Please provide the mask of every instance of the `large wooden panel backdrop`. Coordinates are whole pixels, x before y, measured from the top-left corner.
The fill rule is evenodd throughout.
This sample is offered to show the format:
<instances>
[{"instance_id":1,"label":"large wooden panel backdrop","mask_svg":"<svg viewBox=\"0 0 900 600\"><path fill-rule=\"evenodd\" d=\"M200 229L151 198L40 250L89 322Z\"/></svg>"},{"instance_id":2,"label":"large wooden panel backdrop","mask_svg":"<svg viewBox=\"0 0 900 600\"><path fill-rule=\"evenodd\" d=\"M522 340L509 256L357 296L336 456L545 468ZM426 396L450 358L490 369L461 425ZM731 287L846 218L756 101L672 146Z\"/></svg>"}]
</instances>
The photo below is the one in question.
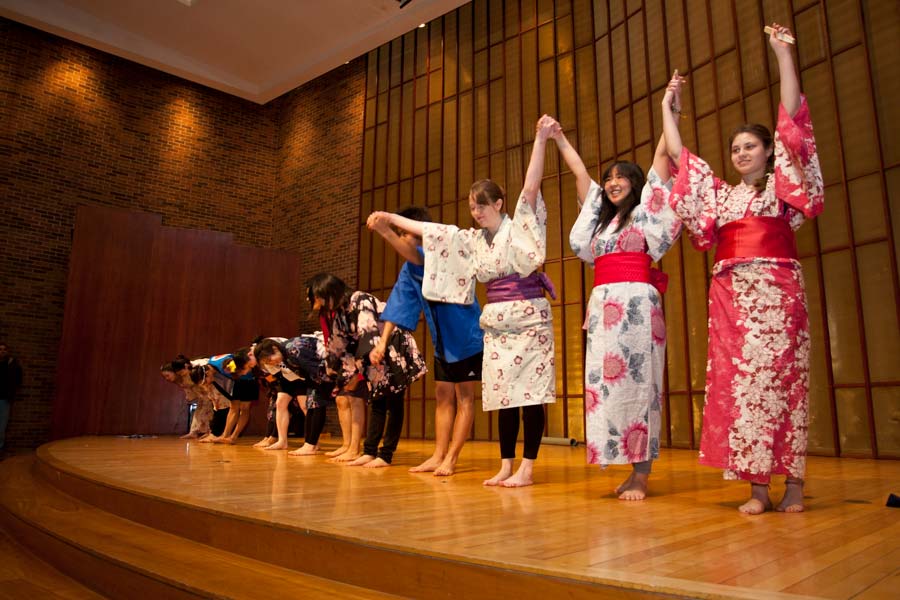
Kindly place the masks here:
<instances>
[{"instance_id":1,"label":"large wooden panel backdrop","mask_svg":"<svg viewBox=\"0 0 900 600\"><path fill-rule=\"evenodd\" d=\"M119 209L83 206L78 208L70 265L51 431L52 439L85 434L160 434L185 433L187 412L181 391L159 377L159 365L180 352L195 358L233 351L259 334L289 336L296 331L300 308L299 257L289 252L235 245L230 234L163 227L159 215ZM265 422L265 402L255 408L249 433L261 433Z\"/></svg>"},{"instance_id":2,"label":"large wooden panel backdrop","mask_svg":"<svg viewBox=\"0 0 900 600\"><path fill-rule=\"evenodd\" d=\"M684 141L733 182L736 178L725 148L728 133L745 120L773 124L778 98L778 72L761 29L773 20L790 26L798 33L798 57L803 87L809 98L827 186L825 214L800 229L799 242L807 281L813 341L810 450L817 454L850 456L900 457L900 343L896 236L900 228L900 53L895 52L900 29L900 3L875 0L478 0L369 52L360 214L412 204L427 205L435 220L470 226L465 196L472 181L487 176L499 181L515 199L520 189L537 118L545 112L558 117L595 177L614 159L634 160L647 169L661 127L658 107L669 75L675 67L688 76ZM558 404L549 408L548 434L583 438L583 314L593 275L568 250L568 232L576 216L574 179L560 169L556 148L550 148L543 191L550 212L547 270L563 293L554 306L558 356ZM665 300L669 336L664 441L674 447L698 447L701 424L706 357L706 294L711 257L696 251L684 240L661 261L672 282ZM386 298L399 267L394 253L362 227L360 233L359 286ZM434 382L428 378L411 392L407 434L413 438L433 435ZM479 410L473 432L478 439L494 439L496 424Z\"/></svg>"}]
</instances>

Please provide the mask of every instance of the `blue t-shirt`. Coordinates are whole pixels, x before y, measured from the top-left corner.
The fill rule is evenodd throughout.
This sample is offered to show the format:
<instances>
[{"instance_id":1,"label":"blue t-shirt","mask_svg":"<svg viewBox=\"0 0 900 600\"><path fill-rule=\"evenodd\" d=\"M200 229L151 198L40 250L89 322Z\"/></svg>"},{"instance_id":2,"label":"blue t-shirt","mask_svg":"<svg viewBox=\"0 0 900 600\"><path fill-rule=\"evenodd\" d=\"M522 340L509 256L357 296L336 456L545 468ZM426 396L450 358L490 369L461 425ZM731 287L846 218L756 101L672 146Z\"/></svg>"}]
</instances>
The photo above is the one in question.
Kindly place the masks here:
<instances>
[{"instance_id":1,"label":"blue t-shirt","mask_svg":"<svg viewBox=\"0 0 900 600\"><path fill-rule=\"evenodd\" d=\"M406 330L415 330L418 323L420 311L424 313L434 345L436 355L448 363L458 362L475 355L483 351L483 333L479 325L481 311L477 300L471 305L454 304L428 301L422 294L422 283L424 275L424 267L407 262L402 267L385 307L380 317L381 321L388 321ZM424 258L424 252L421 247L417 247L418 253Z\"/></svg>"},{"instance_id":2,"label":"blue t-shirt","mask_svg":"<svg viewBox=\"0 0 900 600\"><path fill-rule=\"evenodd\" d=\"M233 372L228 371L225 367L226 363L233 358L233 354L225 354L221 355L217 355L210 358L208 364L216 369L217 372L232 379L247 380L255 380L253 373L252 375L252 370L245 374L235 377Z\"/></svg>"}]
</instances>

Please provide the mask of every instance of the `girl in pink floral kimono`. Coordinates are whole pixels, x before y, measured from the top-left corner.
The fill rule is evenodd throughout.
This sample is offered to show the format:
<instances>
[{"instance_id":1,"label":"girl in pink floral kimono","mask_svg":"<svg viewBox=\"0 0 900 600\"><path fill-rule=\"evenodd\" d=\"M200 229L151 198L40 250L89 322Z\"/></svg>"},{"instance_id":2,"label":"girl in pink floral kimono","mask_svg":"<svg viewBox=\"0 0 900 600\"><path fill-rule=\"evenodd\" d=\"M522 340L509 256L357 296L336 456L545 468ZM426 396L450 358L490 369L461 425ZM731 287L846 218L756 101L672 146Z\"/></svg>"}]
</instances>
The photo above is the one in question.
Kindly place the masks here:
<instances>
[{"instance_id":1,"label":"girl in pink floral kimono","mask_svg":"<svg viewBox=\"0 0 900 600\"><path fill-rule=\"evenodd\" d=\"M810 336L804 283L793 232L808 218L815 217L823 208L823 184L807 102L802 95L790 45L775 36L791 32L775 23L769 41L779 64L781 103L774 138L763 125L742 125L730 136L729 151L742 182L733 186L714 176L708 164L683 147L671 106L663 108L664 133L669 154L677 163L677 175L670 199L671 206L682 219L696 249L704 250L717 246L709 294L709 335L706 394L699 462L723 469L725 478L750 481L752 497L738 509L745 514L759 514L772 508L768 488L772 474L786 475L786 491L776 510L784 512L802 512L808 421L809 357Z\"/></svg>"}]
</instances>

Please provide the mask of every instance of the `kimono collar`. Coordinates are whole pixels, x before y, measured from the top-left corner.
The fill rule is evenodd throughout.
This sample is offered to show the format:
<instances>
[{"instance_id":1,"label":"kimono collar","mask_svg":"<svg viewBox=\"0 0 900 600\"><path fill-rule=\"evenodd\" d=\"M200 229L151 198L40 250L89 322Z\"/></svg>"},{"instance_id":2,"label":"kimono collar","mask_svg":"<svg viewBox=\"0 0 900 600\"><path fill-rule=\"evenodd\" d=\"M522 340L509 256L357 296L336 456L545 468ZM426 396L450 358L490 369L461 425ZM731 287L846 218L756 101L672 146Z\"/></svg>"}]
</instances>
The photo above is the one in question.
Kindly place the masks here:
<instances>
[{"instance_id":1,"label":"kimono collar","mask_svg":"<svg viewBox=\"0 0 900 600\"><path fill-rule=\"evenodd\" d=\"M507 228L511 222L511 220L507 214L503 214L500 224L498 227L496 232L492 234L486 229L484 229L484 237L489 246L492 245L497 236Z\"/></svg>"}]
</instances>

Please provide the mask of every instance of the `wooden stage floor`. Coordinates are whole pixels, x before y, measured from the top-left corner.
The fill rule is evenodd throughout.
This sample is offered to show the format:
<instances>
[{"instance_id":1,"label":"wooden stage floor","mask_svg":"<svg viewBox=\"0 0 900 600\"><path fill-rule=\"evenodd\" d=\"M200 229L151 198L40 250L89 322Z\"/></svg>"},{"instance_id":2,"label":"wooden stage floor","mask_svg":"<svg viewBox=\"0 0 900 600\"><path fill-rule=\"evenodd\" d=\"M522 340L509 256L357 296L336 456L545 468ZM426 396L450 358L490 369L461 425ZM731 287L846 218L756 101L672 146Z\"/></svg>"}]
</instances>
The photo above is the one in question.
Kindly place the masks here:
<instances>
[{"instance_id":1,"label":"wooden stage floor","mask_svg":"<svg viewBox=\"0 0 900 600\"><path fill-rule=\"evenodd\" d=\"M58 468L109 487L162 498L196 509L364 545L412 554L629 590L689 597L786 598L900 598L900 510L884 507L889 492L900 493L900 462L810 457L805 514L768 513L753 517L739 514L735 508L745 500L746 484L722 481L719 471L698 466L695 452L664 449L652 472L650 497L644 502L617 501L611 490L628 474L627 466L602 470L584 463L584 449L544 445L537 464L535 486L519 489L483 488L481 482L497 470L497 444L472 441L465 446L456 476L444 478L406 472L431 452L430 442L402 440L392 468L368 469L328 464L323 457L289 457L285 452L254 449L248 439L235 446L203 444L166 437L144 439L85 437L54 442L39 449L38 457ZM781 496L781 480L771 490L774 502Z\"/></svg>"}]
</instances>

